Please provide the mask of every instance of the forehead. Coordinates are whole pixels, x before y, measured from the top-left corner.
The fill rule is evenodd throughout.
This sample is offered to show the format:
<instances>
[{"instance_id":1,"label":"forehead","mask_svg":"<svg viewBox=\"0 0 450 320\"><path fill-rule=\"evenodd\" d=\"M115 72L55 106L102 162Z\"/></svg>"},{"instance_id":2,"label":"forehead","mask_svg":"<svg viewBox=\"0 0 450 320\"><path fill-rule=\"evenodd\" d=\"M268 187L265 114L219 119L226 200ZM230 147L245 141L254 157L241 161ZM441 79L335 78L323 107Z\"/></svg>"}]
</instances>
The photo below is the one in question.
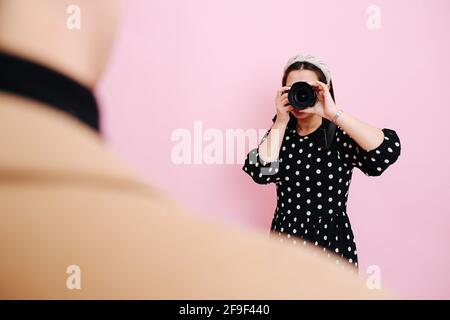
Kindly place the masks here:
<instances>
[{"instance_id":1,"label":"forehead","mask_svg":"<svg viewBox=\"0 0 450 320\"><path fill-rule=\"evenodd\" d=\"M292 70L288 75L286 82L288 84L300 81L308 81L319 80L319 79L315 72L310 70Z\"/></svg>"}]
</instances>

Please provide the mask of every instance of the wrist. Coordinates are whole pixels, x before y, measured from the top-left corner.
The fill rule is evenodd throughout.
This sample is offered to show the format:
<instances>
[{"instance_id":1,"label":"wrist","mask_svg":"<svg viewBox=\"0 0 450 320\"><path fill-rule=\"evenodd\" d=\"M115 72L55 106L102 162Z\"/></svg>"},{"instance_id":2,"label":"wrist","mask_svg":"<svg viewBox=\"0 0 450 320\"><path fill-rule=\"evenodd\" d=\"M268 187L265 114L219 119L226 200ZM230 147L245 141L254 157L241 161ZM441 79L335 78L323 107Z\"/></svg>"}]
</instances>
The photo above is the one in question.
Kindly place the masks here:
<instances>
[{"instance_id":1,"label":"wrist","mask_svg":"<svg viewBox=\"0 0 450 320\"><path fill-rule=\"evenodd\" d=\"M275 125L280 126L287 126L288 123L290 119L289 117L286 119L281 119L277 117L277 119L275 121Z\"/></svg>"},{"instance_id":2,"label":"wrist","mask_svg":"<svg viewBox=\"0 0 450 320\"><path fill-rule=\"evenodd\" d=\"M330 111L325 113L326 118L331 121L335 115L336 113L339 109L340 108L336 107L334 108Z\"/></svg>"},{"instance_id":3,"label":"wrist","mask_svg":"<svg viewBox=\"0 0 450 320\"><path fill-rule=\"evenodd\" d=\"M334 123L336 123L340 116L343 114L344 110L343 109L335 108L334 111L328 114L327 117L328 120Z\"/></svg>"}]
</instances>

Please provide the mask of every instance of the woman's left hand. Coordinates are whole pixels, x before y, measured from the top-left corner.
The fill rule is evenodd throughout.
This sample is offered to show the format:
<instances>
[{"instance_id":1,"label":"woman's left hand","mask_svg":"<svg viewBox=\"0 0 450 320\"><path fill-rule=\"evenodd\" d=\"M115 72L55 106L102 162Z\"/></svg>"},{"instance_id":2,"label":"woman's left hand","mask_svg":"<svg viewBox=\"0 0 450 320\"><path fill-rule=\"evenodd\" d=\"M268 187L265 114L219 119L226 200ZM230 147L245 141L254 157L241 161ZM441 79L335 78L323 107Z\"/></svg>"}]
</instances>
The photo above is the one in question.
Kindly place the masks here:
<instances>
[{"instance_id":1,"label":"woman's left hand","mask_svg":"<svg viewBox=\"0 0 450 320\"><path fill-rule=\"evenodd\" d=\"M311 81L307 82L316 90L317 98L316 104L312 107L301 110L301 112L317 114L329 120L334 116L338 109L332 98L328 85L327 85L317 80L312 82Z\"/></svg>"}]
</instances>

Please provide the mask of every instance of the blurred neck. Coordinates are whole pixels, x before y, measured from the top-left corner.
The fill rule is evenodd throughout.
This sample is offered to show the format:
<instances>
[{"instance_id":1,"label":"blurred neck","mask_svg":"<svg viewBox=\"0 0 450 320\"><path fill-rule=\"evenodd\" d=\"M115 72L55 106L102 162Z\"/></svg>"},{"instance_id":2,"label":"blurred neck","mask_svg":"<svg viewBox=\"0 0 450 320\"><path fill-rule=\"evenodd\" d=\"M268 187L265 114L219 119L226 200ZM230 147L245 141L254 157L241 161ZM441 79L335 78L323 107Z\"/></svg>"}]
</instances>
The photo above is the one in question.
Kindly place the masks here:
<instances>
[{"instance_id":1,"label":"blurred neck","mask_svg":"<svg viewBox=\"0 0 450 320\"><path fill-rule=\"evenodd\" d=\"M69 30L66 25L67 18L66 9L69 1L45 1L1 0L0 5L0 50L25 58L57 70L72 77L87 87L93 88L102 72L109 48L109 39L99 39L96 30L101 29L101 25L94 27L91 15L98 12L91 10L84 10L82 29L76 30Z\"/></svg>"}]
</instances>

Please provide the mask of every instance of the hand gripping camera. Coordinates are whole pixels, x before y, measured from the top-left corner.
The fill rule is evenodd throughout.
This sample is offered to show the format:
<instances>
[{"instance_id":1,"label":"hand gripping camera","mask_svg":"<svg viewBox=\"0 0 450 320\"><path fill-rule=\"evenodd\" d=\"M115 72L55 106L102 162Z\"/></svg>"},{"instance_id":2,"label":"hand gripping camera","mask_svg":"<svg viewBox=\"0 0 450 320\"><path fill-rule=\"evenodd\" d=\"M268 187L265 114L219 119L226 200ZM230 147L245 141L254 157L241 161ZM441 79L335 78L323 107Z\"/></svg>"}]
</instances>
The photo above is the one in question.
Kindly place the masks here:
<instances>
[{"instance_id":1,"label":"hand gripping camera","mask_svg":"<svg viewBox=\"0 0 450 320\"><path fill-rule=\"evenodd\" d=\"M289 90L284 91L283 93L288 92L288 96L289 104L295 108L300 110L305 109L312 107L316 104L317 100L317 94L314 88L306 82L301 81L293 83ZM322 148L329 149L334 139L336 127L336 125L332 122L327 119L323 118L323 122L320 128L321 134L316 137L316 141Z\"/></svg>"}]
</instances>

